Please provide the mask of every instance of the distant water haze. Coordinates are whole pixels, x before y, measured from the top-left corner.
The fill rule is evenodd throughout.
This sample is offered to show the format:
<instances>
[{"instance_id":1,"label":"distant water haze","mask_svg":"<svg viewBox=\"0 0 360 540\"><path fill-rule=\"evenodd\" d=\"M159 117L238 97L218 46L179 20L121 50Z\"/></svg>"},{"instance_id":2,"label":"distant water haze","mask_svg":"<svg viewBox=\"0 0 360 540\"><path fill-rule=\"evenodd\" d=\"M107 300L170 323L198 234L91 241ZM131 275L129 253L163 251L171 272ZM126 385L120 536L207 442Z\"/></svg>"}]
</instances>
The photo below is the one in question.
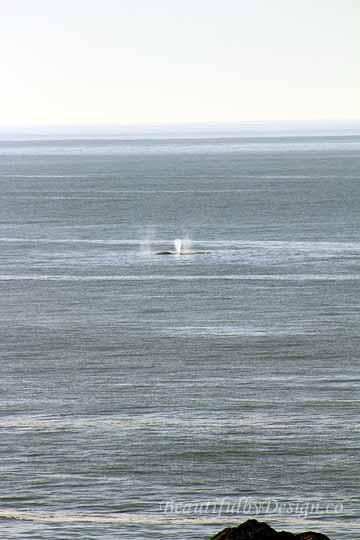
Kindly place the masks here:
<instances>
[{"instance_id":1,"label":"distant water haze","mask_svg":"<svg viewBox=\"0 0 360 540\"><path fill-rule=\"evenodd\" d=\"M320 136L359 135L360 131L360 119L348 120L317 120L289 121L274 120L234 122L167 123L130 125L117 124L64 126L58 125L41 126L21 125L15 127L0 125L0 140L63 139L109 139L118 138L122 139L191 138L250 137L285 136Z\"/></svg>"}]
</instances>

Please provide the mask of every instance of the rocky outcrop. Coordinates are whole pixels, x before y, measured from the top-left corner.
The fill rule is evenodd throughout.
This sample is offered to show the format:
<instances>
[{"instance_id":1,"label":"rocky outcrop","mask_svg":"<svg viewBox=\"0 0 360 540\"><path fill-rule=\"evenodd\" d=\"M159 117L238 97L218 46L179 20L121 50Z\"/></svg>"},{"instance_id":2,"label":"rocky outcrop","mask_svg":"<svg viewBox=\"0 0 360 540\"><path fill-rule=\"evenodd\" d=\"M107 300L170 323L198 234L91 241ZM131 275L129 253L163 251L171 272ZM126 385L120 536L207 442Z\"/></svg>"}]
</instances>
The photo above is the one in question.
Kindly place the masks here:
<instances>
[{"instance_id":1,"label":"rocky outcrop","mask_svg":"<svg viewBox=\"0 0 360 540\"><path fill-rule=\"evenodd\" d=\"M296 534L284 531L278 532L264 522L259 522L253 519L240 524L239 527L227 528L212 537L212 540L330 540L328 537L320 533L312 532L307 532Z\"/></svg>"}]
</instances>

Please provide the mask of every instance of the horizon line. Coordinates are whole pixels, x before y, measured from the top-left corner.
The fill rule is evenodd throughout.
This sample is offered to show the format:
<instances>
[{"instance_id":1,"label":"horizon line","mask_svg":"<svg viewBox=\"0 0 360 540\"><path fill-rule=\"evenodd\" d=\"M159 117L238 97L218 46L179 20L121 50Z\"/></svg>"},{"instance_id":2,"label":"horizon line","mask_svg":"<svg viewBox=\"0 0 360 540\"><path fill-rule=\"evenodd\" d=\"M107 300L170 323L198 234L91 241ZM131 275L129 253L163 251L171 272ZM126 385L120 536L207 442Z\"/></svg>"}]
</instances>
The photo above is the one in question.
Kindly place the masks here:
<instances>
[{"instance_id":1,"label":"horizon line","mask_svg":"<svg viewBox=\"0 0 360 540\"><path fill-rule=\"evenodd\" d=\"M360 118L328 117L330 118L282 119L264 119L242 120L236 120L232 121L228 120L220 121L215 120L201 121L186 121L180 122L176 121L162 122L146 122L124 123L117 122L115 123L106 122L102 123L69 123L63 124L59 123L39 124L20 124L0 125L0 131L10 130L49 129L124 129L151 128L189 128L206 127L210 128L223 127L233 127L267 125L289 125L293 124L297 125L342 123L347 124L356 123L360 123Z\"/></svg>"}]
</instances>

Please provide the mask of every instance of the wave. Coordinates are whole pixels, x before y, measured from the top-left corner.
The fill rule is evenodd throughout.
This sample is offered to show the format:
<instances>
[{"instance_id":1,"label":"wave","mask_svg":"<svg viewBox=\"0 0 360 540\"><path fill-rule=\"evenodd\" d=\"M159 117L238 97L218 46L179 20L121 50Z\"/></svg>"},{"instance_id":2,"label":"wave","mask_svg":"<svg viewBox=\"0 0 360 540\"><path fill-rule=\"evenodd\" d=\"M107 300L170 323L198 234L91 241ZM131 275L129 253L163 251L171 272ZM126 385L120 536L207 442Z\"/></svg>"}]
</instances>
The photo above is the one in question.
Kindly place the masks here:
<instances>
[{"instance_id":1,"label":"wave","mask_svg":"<svg viewBox=\"0 0 360 540\"><path fill-rule=\"evenodd\" d=\"M43 243L48 244L77 243L91 244L102 245L133 245L138 246L142 242L138 240L114 240L83 239L60 238L55 239L47 238L35 238L13 237L0 237L0 242L9 243L25 243L34 244ZM159 241L159 244L167 242L165 241Z\"/></svg>"},{"instance_id":2,"label":"wave","mask_svg":"<svg viewBox=\"0 0 360 540\"><path fill-rule=\"evenodd\" d=\"M102 514L94 513L72 513L50 512L36 512L12 510L0 510L0 519L9 520L15 520L37 522L60 523L88 523L150 525L201 525L214 524L225 525L232 524L236 525L241 521L255 516L243 515L217 515L213 516L207 515L184 515L165 513L156 515L152 514L107 513ZM292 524L298 528L303 527L309 529L309 527L318 528L324 530L324 525L326 521L328 528L344 530L344 522L331 519L314 519L299 517L275 517L264 518L272 525L281 524ZM360 523L354 523L353 520L349 528L353 532L360 531ZM261 520L265 517L261 515Z\"/></svg>"},{"instance_id":3,"label":"wave","mask_svg":"<svg viewBox=\"0 0 360 540\"><path fill-rule=\"evenodd\" d=\"M330 251L334 250L347 251L360 251L360 242L322 241L288 241L256 240L252 241L246 240L192 240L192 244L198 247L204 246L208 248L213 247L219 250L227 250L233 248L241 249L248 248L277 249L290 249L304 251L313 250ZM0 242L13 243L27 243L31 244L42 243L78 243L104 245L119 245L138 246L143 244L145 240L141 238L135 239L123 239L69 238L51 238L41 237L37 238L21 237L8 237L4 236L0 238ZM172 244L173 240L162 239L154 240L149 243L155 246ZM76 226L74 228L95 228L98 226Z\"/></svg>"},{"instance_id":4,"label":"wave","mask_svg":"<svg viewBox=\"0 0 360 540\"><path fill-rule=\"evenodd\" d=\"M90 173L88 174L49 174L51 175L45 174L0 174L1 179L2 178L56 178L70 178L72 179L93 177L95 178L99 176L107 176L111 177L114 176L110 173Z\"/></svg>"},{"instance_id":5,"label":"wave","mask_svg":"<svg viewBox=\"0 0 360 540\"><path fill-rule=\"evenodd\" d=\"M190 515L183 516L166 513L157 515L149 514L108 513L104 514L90 513L92 514L78 513L71 514L69 513L63 513L53 512L45 513L25 511L9 510L0 510L0 519L9 519L25 521L42 522L64 523L68 522L73 523L91 523L138 524L161 525L192 524L231 523L236 521L236 518L228 516L213 517L208 516Z\"/></svg>"},{"instance_id":6,"label":"wave","mask_svg":"<svg viewBox=\"0 0 360 540\"><path fill-rule=\"evenodd\" d=\"M114 173L104 173L96 172L98 173L78 174L6 174L0 174L0 178L67 178L73 178L71 179L83 178L110 177L110 178L114 177ZM338 179L340 175L322 175L318 174L314 175L283 175L279 174L275 175L264 175L258 174L254 175L250 174L235 174L236 178L253 179L309 179L313 180L314 178L319 179ZM341 179L358 179L358 176L354 175L342 175ZM198 177L207 178L207 175L197 175ZM180 178L183 176L179 174L178 177ZM231 178L231 175L227 176Z\"/></svg>"},{"instance_id":7,"label":"wave","mask_svg":"<svg viewBox=\"0 0 360 540\"><path fill-rule=\"evenodd\" d=\"M296 282L313 281L322 282L345 281L356 281L360 280L360 274L270 274L264 275L260 274L224 275L146 275L63 275L21 274L1 274L0 281L40 281L75 282L110 281L123 281L127 282L138 281L204 281L210 280L215 281L287 281Z\"/></svg>"}]
</instances>

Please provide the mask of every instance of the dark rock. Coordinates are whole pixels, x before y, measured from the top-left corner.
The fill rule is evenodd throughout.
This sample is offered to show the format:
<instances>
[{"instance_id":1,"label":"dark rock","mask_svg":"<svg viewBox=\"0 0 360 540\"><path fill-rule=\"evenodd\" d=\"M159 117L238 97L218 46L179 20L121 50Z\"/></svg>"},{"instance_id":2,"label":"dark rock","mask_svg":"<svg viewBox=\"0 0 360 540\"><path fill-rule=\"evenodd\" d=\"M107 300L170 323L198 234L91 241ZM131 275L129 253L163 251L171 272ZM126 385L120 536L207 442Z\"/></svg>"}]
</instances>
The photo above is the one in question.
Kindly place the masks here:
<instances>
[{"instance_id":1,"label":"dark rock","mask_svg":"<svg viewBox=\"0 0 360 540\"><path fill-rule=\"evenodd\" d=\"M212 537L212 540L330 540L328 537L322 534L314 532L307 532L296 534L284 531L278 532L272 528L265 522L259 522L253 519L240 524L239 527L227 528Z\"/></svg>"}]
</instances>

